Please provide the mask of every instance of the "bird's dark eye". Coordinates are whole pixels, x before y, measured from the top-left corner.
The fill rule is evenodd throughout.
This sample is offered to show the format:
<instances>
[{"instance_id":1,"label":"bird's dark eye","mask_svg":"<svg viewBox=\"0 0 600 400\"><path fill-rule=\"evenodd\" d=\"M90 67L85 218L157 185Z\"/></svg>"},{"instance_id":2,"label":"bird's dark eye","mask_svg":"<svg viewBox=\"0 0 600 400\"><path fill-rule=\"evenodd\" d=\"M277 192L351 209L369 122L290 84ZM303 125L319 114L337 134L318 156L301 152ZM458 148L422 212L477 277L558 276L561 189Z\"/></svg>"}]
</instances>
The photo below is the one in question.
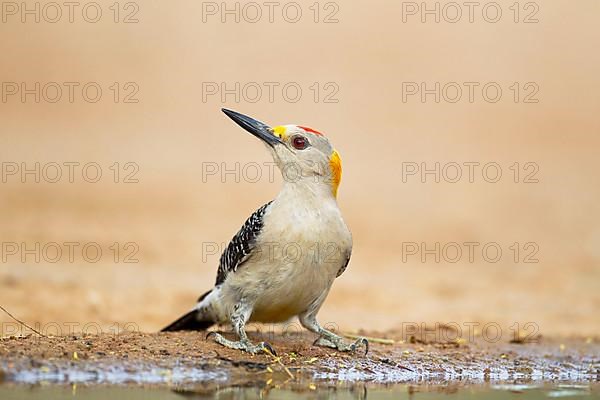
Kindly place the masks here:
<instances>
[{"instance_id":1,"label":"bird's dark eye","mask_svg":"<svg viewBox=\"0 0 600 400\"><path fill-rule=\"evenodd\" d=\"M304 137L300 136L296 136L292 138L292 143L293 147L299 150L301 150L305 149L308 145L308 141Z\"/></svg>"}]
</instances>

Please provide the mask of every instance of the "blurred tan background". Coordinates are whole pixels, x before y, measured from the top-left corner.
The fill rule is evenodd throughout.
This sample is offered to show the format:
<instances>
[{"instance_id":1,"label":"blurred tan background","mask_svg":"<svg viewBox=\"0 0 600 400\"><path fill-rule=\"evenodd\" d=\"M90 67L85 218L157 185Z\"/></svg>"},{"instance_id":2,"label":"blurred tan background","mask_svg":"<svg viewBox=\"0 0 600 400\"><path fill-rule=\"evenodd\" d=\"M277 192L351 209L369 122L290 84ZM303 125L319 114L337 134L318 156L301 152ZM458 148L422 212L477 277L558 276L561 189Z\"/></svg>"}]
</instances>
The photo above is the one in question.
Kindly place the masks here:
<instances>
[{"instance_id":1,"label":"blurred tan background","mask_svg":"<svg viewBox=\"0 0 600 400\"><path fill-rule=\"evenodd\" d=\"M543 334L597 334L600 327L600 157L600 102L599 3L594 0L536 2L537 8L519 2L517 23L512 0L499 2L502 18L493 24L494 8L481 15L486 2L475 9L471 23L466 6L458 23L446 2L439 3L440 22L400 1L317 3L318 21L312 1L298 3L303 16L294 24L295 10L281 1L269 23L268 8L262 5L262 18L254 23L255 11L239 3L239 23L229 14L222 23L219 4L190 1L118 3L119 14L109 7L115 2L98 2L103 14L96 24L82 17L83 2L74 12L72 24L64 6L62 19L52 24L56 10L40 8L40 21L4 5L0 30L0 75L3 87L0 117L2 180L0 184L0 234L3 250L0 266L0 304L31 324L98 323L103 327L130 322L149 332L160 328L186 310L214 281L219 255L203 253L203 243L226 243L252 211L274 197L282 181L279 175L270 183L265 169L257 183L243 178L242 166L271 161L262 144L224 117L219 108L232 108L272 124L298 123L326 133L342 156L344 172L338 200L354 236L354 253L347 272L337 280L320 316L346 330L399 328L403 322L496 322L503 327L534 322ZM458 182L418 175L402 177L407 161L432 168L436 163L498 163L503 175L496 184L483 180L479 166L471 183L465 173ZM480 242L472 263L465 252L457 262L406 254L406 243L423 243L431 250L436 244ZM50 165L68 163L98 163L103 175L98 183L87 183L76 168L72 184L65 175L58 183L49 183ZM464 88L462 98L453 104L454 92L441 93L440 101L403 94L403 82L426 83L429 89L455 81ZM72 262L65 253L54 263L19 249L65 242L78 242ZM239 183L233 174L203 177L203 168L214 163L232 169L240 162ZM503 91L495 104L482 98L481 86L494 81ZM496 242L504 252L495 264L482 258L481 247ZM95 104L84 99L80 89L91 81L103 91ZM14 166L34 168L37 161L46 172L36 184L34 175L13 174ZM95 264L82 256L81 247L96 242L103 255ZM224 82L230 90L240 83L239 97L206 92ZM303 93L295 103L281 93L288 82L300 87ZM21 99L23 81L30 90L40 81L39 104L32 93ZM537 183L524 183L526 163L536 169ZM53 104L54 90L47 82L57 82L63 89L62 99ZM472 103L463 82L478 82ZM77 82L72 103L63 82ZM256 81L264 91L259 97L246 85ZM137 165L136 183L122 183ZM272 102L264 82L276 82ZM132 249L138 249L131 264L123 261ZM523 262L534 248L534 263ZM520 172L517 184L514 178L514 163ZM515 102L515 81L520 93ZM120 250L115 259L114 242Z\"/></svg>"}]
</instances>

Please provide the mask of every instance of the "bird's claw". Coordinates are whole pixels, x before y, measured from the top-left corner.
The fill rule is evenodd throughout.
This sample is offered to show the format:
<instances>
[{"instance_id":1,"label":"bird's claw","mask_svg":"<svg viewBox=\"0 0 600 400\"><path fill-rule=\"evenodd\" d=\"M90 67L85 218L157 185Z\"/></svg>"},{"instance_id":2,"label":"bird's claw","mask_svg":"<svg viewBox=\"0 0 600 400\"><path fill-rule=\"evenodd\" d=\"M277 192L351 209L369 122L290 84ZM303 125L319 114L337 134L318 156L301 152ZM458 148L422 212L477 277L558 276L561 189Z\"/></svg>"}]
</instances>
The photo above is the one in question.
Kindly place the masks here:
<instances>
[{"instance_id":1,"label":"bird's claw","mask_svg":"<svg viewBox=\"0 0 600 400\"><path fill-rule=\"evenodd\" d=\"M273 347L269 343L265 342L261 342L255 346L247 340L232 341L223 337L219 332L211 331L206 335L206 339L213 337L215 342L220 344L225 347L233 349L240 350L253 354L257 354L263 352L265 352L271 355L276 356L277 354Z\"/></svg>"},{"instance_id":2,"label":"bird's claw","mask_svg":"<svg viewBox=\"0 0 600 400\"><path fill-rule=\"evenodd\" d=\"M257 346L262 347L262 350L275 357L277 356L277 353L273 347L267 342L262 342Z\"/></svg>"},{"instance_id":3,"label":"bird's claw","mask_svg":"<svg viewBox=\"0 0 600 400\"><path fill-rule=\"evenodd\" d=\"M317 338L313 344L313 345L322 346L333 348L343 352L350 352L354 353L360 346L365 345L365 356L369 350L369 343L367 339L363 337L358 338L357 340L350 344L345 343L340 337L330 338L322 336Z\"/></svg>"},{"instance_id":4,"label":"bird's claw","mask_svg":"<svg viewBox=\"0 0 600 400\"><path fill-rule=\"evenodd\" d=\"M366 346L365 347L365 353L363 354L367 355L369 351L369 342L366 338L362 337L359 337L356 341L349 345L349 351L354 352L362 345Z\"/></svg>"},{"instance_id":5,"label":"bird's claw","mask_svg":"<svg viewBox=\"0 0 600 400\"><path fill-rule=\"evenodd\" d=\"M209 340L207 339L212 336L216 336L218 333L214 331L210 331L206 334L205 339L205 340Z\"/></svg>"}]
</instances>

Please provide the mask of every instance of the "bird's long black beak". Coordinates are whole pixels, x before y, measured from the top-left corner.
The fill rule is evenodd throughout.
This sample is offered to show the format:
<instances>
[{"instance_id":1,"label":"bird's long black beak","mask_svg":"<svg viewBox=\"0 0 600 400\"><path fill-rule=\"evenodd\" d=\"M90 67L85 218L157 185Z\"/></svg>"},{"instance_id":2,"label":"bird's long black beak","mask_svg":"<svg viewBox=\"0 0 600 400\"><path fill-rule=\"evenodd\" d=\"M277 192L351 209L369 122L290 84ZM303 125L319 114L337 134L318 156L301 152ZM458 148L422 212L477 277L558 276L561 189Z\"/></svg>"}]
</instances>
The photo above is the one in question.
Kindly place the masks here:
<instances>
[{"instance_id":1,"label":"bird's long black beak","mask_svg":"<svg viewBox=\"0 0 600 400\"><path fill-rule=\"evenodd\" d=\"M265 142L272 147L277 144L282 143L279 137L273 134L273 130L267 125L259 121L235 111L223 108L222 111L235 122L244 129Z\"/></svg>"}]
</instances>

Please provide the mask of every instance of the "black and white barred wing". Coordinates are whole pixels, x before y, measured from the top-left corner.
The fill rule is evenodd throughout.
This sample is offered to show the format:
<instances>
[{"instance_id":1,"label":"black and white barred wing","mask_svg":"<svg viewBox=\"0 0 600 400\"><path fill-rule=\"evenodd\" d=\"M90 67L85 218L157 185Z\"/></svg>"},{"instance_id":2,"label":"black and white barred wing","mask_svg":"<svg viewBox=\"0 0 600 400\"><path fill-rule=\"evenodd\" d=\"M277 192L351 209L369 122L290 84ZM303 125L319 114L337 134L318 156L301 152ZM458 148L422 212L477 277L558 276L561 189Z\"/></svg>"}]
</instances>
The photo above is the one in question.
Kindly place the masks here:
<instances>
[{"instance_id":1,"label":"black and white barred wing","mask_svg":"<svg viewBox=\"0 0 600 400\"><path fill-rule=\"evenodd\" d=\"M263 227L263 217L271 202L269 202L258 209L247 219L237 234L233 237L225 250L221 256L216 281L216 286L224 282L228 274L234 272L247 260L255 246L257 237L258 237Z\"/></svg>"}]
</instances>

